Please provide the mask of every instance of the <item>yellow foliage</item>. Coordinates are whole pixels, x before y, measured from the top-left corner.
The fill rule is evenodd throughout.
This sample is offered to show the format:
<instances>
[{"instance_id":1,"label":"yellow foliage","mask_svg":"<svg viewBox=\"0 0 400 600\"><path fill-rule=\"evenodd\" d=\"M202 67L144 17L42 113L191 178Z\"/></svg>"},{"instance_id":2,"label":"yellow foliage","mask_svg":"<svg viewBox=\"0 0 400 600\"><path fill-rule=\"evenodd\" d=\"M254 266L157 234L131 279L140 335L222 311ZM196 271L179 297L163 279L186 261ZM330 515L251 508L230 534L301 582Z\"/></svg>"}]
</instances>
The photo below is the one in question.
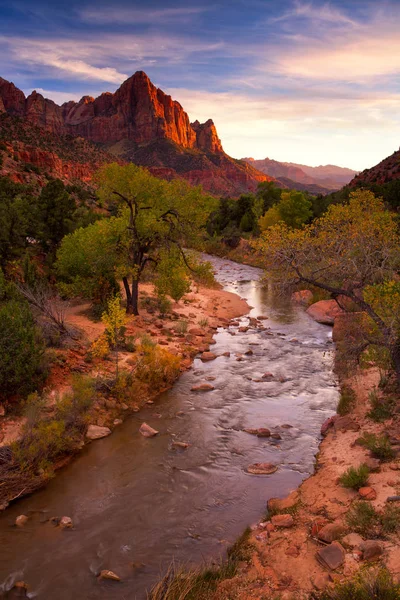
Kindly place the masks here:
<instances>
[{"instance_id":1,"label":"yellow foliage","mask_svg":"<svg viewBox=\"0 0 400 600\"><path fill-rule=\"evenodd\" d=\"M107 334L103 333L92 343L91 348L91 352L92 356L101 359L105 358L109 355L110 351L110 347L107 338Z\"/></svg>"},{"instance_id":2,"label":"yellow foliage","mask_svg":"<svg viewBox=\"0 0 400 600\"><path fill-rule=\"evenodd\" d=\"M180 371L180 358L172 354L167 350L157 345L151 346L141 344L138 348L140 355L137 362L136 369L136 376L139 380L157 387L161 388L174 382Z\"/></svg>"}]
</instances>

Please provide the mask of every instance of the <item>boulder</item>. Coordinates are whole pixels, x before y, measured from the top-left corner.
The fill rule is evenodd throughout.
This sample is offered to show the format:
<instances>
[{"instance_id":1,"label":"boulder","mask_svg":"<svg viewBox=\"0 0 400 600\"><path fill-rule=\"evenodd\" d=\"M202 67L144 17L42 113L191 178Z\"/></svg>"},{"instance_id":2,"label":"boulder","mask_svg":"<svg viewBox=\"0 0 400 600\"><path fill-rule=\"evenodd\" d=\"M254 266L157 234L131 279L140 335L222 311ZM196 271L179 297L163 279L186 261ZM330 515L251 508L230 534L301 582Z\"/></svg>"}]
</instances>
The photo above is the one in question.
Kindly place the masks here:
<instances>
[{"instance_id":1,"label":"boulder","mask_svg":"<svg viewBox=\"0 0 400 600\"><path fill-rule=\"evenodd\" d=\"M268 510L274 512L274 511L281 512L293 508L299 501L299 495L297 491L294 491L285 498L281 499L277 498L270 498L267 503Z\"/></svg>"},{"instance_id":2,"label":"boulder","mask_svg":"<svg viewBox=\"0 0 400 600\"><path fill-rule=\"evenodd\" d=\"M361 547L360 546L364 541L363 539L359 534L355 533L350 533L342 538L342 543L352 549Z\"/></svg>"},{"instance_id":3,"label":"boulder","mask_svg":"<svg viewBox=\"0 0 400 600\"><path fill-rule=\"evenodd\" d=\"M68 529L73 527L73 523L71 518L67 516L62 516L59 522L59 526L63 529Z\"/></svg>"},{"instance_id":4,"label":"boulder","mask_svg":"<svg viewBox=\"0 0 400 600\"><path fill-rule=\"evenodd\" d=\"M107 427L103 427L96 425L89 425L88 429L86 433L86 437L91 440L101 439L102 438L106 437L111 434L111 430Z\"/></svg>"},{"instance_id":5,"label":"boulder","mask_svg":"<svg viewBox=\"0 0 400 600\"><path fill-rule=\"evenodd\" d=\"M366 540L361 543L359 547L363 554L363 560L371 560L379 558L383 553L383 548L380 542L376 540Z\"/></svg>"},{"instance_id":6,"label":"boulder","mask_svg":"<svg viewBox=\"0 0 400 600\"><path fill-rule=\"evenodd\" d=\"M319 591L324 591L327 587L332 581L332 579L328 573L322 573L314 576L312 580L312 583L315 589Z\"/></svg>"},{"instance_id":7,"label":"boulder","mask_svg":"<svg viewBox=\"0 0 400 600\"><path fill-rule=\"evenodd\" d=\"M339 314L343 314L344 311L340 308L335 300L321 300L311 305L306 311L309 316L319 323L329 325L334 325L335 319Z\"/></svg>"},{"instance_id":8,"label":"boulder","mask_svg":"<svg viewBox=\"0 0 400 600\"><path fill-rule=\"evenodd\" d=\"M15 521L15 525L18 527L22 527L27 523L29 519L28 516L24 515L20 515L16 517Z\"/></svg>"},{"instance_id":9,"label":"boulder","mask_svg":"<svg viewBox=\"0 0 400 600\"><path fill-rule=\"evenodd\" d=\"M345 528L342 524L338 523L330 523L322 527L318 533L318 538L326 543L330 543L336 540L340 539L345 532Z\"/></svg>"},{"instance_id":10,"label":"boulder","mask_svg":"<svg viewBox=\"0 0 400 600\"><path fill-rule=\"evenodd\" d=\"M345 559L345 551L339 542L335 541L330 544L319 549L316 555L317 560L322 566L326 567L331 570L335 570L342 565Z\"/></svg>"},{"instance_id":11,"label":"boulder","mask_svg":"<svg viewBox=\"0 0 400 600\"><path fill-rule=\"evenodd\" d=\"M332 415L334 416L330 417L324 421L321 427L321 429L320 431L322 436L325 436L329 430L330 429L333 427L335 420L339 417L336 415Z\"/></svg>"},{"instance_id":12,"label":"boulder","mask_svg":"<svg viewBox=\"0 0 400 600\"><path fill-rule=\"evenodd\" d=\"M277 465L275 465L271 463L254 463L256 464L249 465L246 469L248 473L256 475L268 475L272 474L276 472L278 468Z\"/></svg>"},{"instance_id":13,"label":"boulder","mask_svg":"<svg viewBox=\"0 0 400 600\"><path fill-rule=\"evenodd\" d=\"M201 337L205 336L205 332L200 328L192 328L190 329L189 329L188 333L194 336L201 336Z\"/></svg>"},{"instance_id":14,"label":"boulder","mask_svg":"<svg viewBox=\"0 0 400 600\"><path fill-rule=\"evenodd\" d=\"M106 569L101 571L98 577L100 578L98 579L104 579L114 581L121 581L120 577L117 574L110 570L106 570Z\"/></svg>"},{"instance_id":15,"label":"boulder","mask_svg":"<svg viewBox=\"0 0 400 600\"><path fill-rule=\"evenodd\" d=\"M211 391L215 389L211 384L205 383L201 383L203 384L196 385L192 387L191 386L191 391L200 391L204 392L207 391Z\"/></svg>"},{"instance_id":16,"label":"boulder","mask_svg":"<svg viewBox=\"0 0 400 600\"><path fill-rule=\"evenodd\" d=\"M271 521L274 526L278 528L288 528L292 526L293 526L294 522L292 515L288 514L280 514L272 516Z\"/></svg>"},{"instance_id":17,"label":"boulder","mask_svg":"<svg viewBox=\"0 0 400 600\"><path fill-rule=\"evenodd\" d=\"M139 431L144 437L148 438L156 436L156 435L160 432L154 429L146 423L145 422L140 426Z\"/></svg>"},{"instance_id":18,"label":"boulder","mask_svg":"<svg viewBox=\"0 0 400 600\"><path fill-rule=\"evenodd\" d=\"M339 431L343 432L348 431L357 431L360 429L360 425L353 420L349 415L339 417L335 419L334 423L334 427L335 431Z\"/></svg>"},{"instance_id":19,"label":"boulder","mask_svg":"<svg viewBox=\"0 0 400 600\"><path fill-rule=\"evenodd\" d=\"M201 358L202 362L206 362L211 361L216 359L217 357L214 353L210 352L203 352L200 357L200 360Z\"/></svg>"},{"instance_id":20,"label":"boulder","mask_svg":"<svg viewBox=\"0 0 400 600\"><path fill-rule=\"evenodd\" d=\"M299 290L301 291L294 292L291 297L292 301L293 301L302 305L307 306L311 304L313 299L313 293L309 290Z\"/></svg>"}]
</instances>

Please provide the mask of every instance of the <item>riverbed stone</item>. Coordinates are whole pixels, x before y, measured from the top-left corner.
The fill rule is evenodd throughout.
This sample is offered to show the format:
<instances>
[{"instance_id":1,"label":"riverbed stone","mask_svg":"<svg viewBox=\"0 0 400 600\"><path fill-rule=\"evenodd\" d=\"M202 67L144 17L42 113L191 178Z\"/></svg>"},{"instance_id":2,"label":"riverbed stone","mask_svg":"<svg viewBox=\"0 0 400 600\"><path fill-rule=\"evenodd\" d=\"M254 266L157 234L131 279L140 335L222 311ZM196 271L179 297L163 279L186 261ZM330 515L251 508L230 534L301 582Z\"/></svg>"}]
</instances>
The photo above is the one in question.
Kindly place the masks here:
<instances>
[{"instance_id":1,"label":"riverbed stone","mask_svg":"<svg viewBox=\"0 0 400 600\"><path fill-rule=\"evenodd\" d=\"M206 362L215 360L217 358L216 354L215 354L211 352L203 352L200 357L200 360L201 358L202 362Z\"/></svg>"},{"instance_id":2,"label":"riverbed stone","mask_svg":"<svg viewBox=\"0 0 400 600\"><path fill-rule=\"evenodd\" d=\"M156 435L160 432L154 429L146 423L144 423L146 422L142 423L139 429L139 431L144 437L148 438L156 436Z\"/></svg>"},{"instance_id":3,"label":"riverbed stone","mask_svg":"<svg viewBox=\"0 0 400 600\"><path fill-rule=\"evenodd\" d=\"M329 430L330 429L333 427L335 421L338 417L339 416L335 415L334 416L327 418L323 423L320 431L322 436L325 436Z\"/></svg>"},{"instance_id":4,"label":"riverbed stone","mask_svg":"<svg viewBox=\"0 0 400 600\"><path fill-rule=\"evenodd\" d=\"M275 465L271 463L255 463L253 464L248 466L247 468L247 472L251 474L258 475L268 475L272 474L276 472L278 468L277 465Z\"/></svg>"},{"instance_id":5,"label":"riverbed stone","mask_svg":"<svg viewBox=\"0 0 400 600\"><path fill-rule=\"evenodd\" d=\"M91 424L93 425L89 425L88 429L86 433L86 437L91 440L94 440L103 438L111 434L111 430L107 427L100 426Z\"/></svg>"},{"instance_id":6,"label":"riverbed stone","mask_svg":"<svg viewBox=\"0 0 400 600\"><path fill-rule=\"evenodd\" d=\"M345 527L340 523L330 523L322 527L318 533L318 538L326 543L330 543L341 538L345 531Z\"/></svg>"},{"instance_id":7,"label":"riverbed stone","mask_svg":"<svg viewBox=\"0 0 400 600\"><path fill-rule=\"evenodd\" d=\"M104 579L118 582L122 580L121 579L117 574L110 570L105 569L101 571L98 577L100 578L98 579Z\"/></svg>"},{"instance_id":8,"label":"riverbed stone","mask_svg":"<svg viewBox=\"0 0 400 600\"><path fill-rule=\"evenodd\" d=\"M71 518L67 516L62 516L59 522L59 526L63 529L68 529L73 527L73 523Z\"/></svg>"},{"instance_id":9,"label":"riverbed stone","mask_svg":"<svg viewBox=\"0 0 400 600\"><path fill-rule=\"evenodd\" d=\"M28 516L22 514L22 515L17 516L15 520L15 525L18 527L22 527L27 523L29 519Z\"/></svg>"},{"instance_id":10,"label":"riverbed stone","mask_svg":"<svg viewBox=\"0 0 400 600\"><path fill-rule=\"evenodd\" d=\"M331 570L335 570L342 565L345 559L345 550L339 542L335 541L330 544L319 549L316 555L318 561L322 566L326 567Z\"/></svg>"},{"instance_id":11,"label":"riverbed stone","mask_svg":"<svg viewBox=\"0 0 400 600\"><path fill-rule=\"evenodd\" d=\"M278 498L270 498L267 503L267 507L269 511L274 512L280 512L291 509L295 507L299 500L299 494L296 490L283 499Z\"/></svg>"},{"instance_id":12,"label":"riverbed stone","mask_svg":"<svg viewBox=\"0 0 400 600\"><path fill-rule=\"evenodd\" d=\"M200 391L202 392L211 391L215 389L214 386L208 383L201 383L203 384L196 385L191 387L191 391Z\"/></svg>"},{"instance_id":13,"label":"riverbed stone","mask_svg":"<svg viewBox=\"0 0 400 600\"><path fill-rule=\"evenodd\" d=\"M288 514L279 514L271 517L271 521L274 526L278 528L288 528L292 526L293 526L294 522L292 515Z\"/></svg>"},{"instance_id":14,"label":"riverbed stone","mask_svg":"<svg viewBox=\"0 0 400 600\"><path fill-rule=\"evenodd\" d=\"M310 305L306 312L309 316L319 323L329 325L333 325L335 321L336 316L345 312L340 308L335 300L322 300Z\"/></svg>"},{"instance_id":15,"label":"riverbed stone","mask_svg":"<svg viewBox=\"0 0 400 600\"><path fill-rule=\"evenodd\" d=\"M173 443L172 441L172 446L177 448L186 449L191 445L187 442L175 441Z\"/></svg>"},{"instance_id":16,"label":"riverbed stone","mask_svg":"<svg viewBox=\"0 0 400 600\"><path fill-rule=\"evenodd\" d=\"M207 334L200 328L198 328L194 327L194 328L189 329L188 333L194 336L198 336L203 337Z\"/></svg>"},{"instance_id":17,"label":"riverbed stone","mask_svg":"<svg viewBox=\"0 0 400 600\"><path fill-rule=\"evenodd\" d=\"M367 540L362 542L359 546L363 556L363 560L371 560L379 558L383 553L383 547L379 541L375 540Z\"/></svg>"}]
</instances>

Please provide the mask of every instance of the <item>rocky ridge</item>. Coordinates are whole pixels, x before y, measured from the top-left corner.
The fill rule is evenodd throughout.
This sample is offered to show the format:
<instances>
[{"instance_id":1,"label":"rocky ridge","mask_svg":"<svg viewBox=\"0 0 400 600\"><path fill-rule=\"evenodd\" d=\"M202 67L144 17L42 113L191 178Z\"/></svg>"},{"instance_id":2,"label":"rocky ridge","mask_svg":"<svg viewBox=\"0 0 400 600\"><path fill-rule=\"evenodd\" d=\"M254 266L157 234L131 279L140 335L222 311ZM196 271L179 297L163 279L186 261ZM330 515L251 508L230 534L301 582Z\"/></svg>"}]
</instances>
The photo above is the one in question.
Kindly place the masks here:
<instances>
[{"instance_id":1,"label":"rocky ridge","mask_svg":"<svg viewBox=\"0 0 400 600\"><path fill-rule=\"evenodd\" d=\"M24 120L27 124L45 129L49 134L79 137L96 144L117 157L150 168L156 175L170 179L179 176L189 180L193 185L202 184L205 190L217 195L235 195L256 189L258 182L273 179L243 162L232 159L224 151L215 126L211 119L202 124L197 121L190 123L189 117L180 104L155 86L144 72L138 71L123 83L115 93L104 92L97 99L86 95L78 102L70 101L60 106L35 91L27 97L12 83L0 77L0 113Z\"/></svg>"}]
</instances>

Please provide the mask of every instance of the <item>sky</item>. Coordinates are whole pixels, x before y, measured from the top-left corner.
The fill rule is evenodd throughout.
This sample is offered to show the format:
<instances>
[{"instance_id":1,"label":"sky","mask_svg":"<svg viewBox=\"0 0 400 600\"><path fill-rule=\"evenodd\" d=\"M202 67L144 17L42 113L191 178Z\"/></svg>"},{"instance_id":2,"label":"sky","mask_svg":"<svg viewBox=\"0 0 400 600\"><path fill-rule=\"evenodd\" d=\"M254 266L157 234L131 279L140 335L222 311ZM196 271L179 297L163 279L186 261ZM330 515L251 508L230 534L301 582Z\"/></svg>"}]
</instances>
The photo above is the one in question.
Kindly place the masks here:
<instances>
[{"instance_id":1,"label":"sky","mask_svg":"<svg viewBox=\"0 0 400 600\"><path fill-rule=\"evenodd\" d=\"M58 103L88 95L96 96L105 91L115 91L123 81L138 70L144 70L155 84L181 103L192 121L213 119L226 152L235 157L269 158L311 165L334 164L360 170L371 167L400 147L400 0L333 0L329 2L317 0L133 0L67 0L0 0L0 76L13 82L28 95L34 89Z\"/></svg>"}]
</instances>

